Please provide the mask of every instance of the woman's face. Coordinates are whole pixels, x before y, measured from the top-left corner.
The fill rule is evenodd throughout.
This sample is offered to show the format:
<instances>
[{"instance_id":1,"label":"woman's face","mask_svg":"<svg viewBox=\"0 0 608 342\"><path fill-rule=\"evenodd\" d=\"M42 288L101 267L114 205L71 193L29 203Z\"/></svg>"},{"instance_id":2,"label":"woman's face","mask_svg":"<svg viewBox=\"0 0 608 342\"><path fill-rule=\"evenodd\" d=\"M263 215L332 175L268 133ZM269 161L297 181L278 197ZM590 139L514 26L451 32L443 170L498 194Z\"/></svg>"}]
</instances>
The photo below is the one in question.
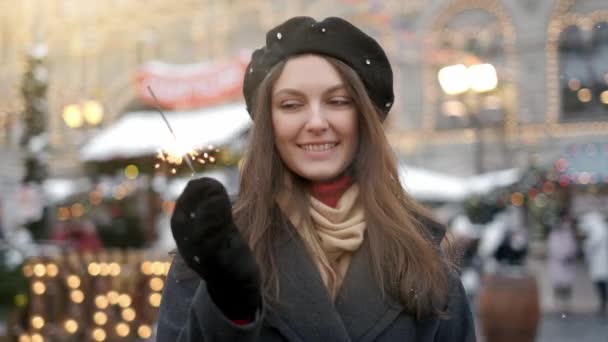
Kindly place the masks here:
<instances>
[{"instance_id":1,"label":"woman's face","mask_svg":"<svg viewBox=\"0 0 608 342\"><path fill-rule=\"evenodd\" d=\"M358 142L358 128L357 111L353 101L338 73L330 63L321 57L314 55L303 55L289 59L272 89L272 119L275 142L281 158L290 170L304 178L317 182L329 181L341 175L351 163L357 150Z\"/></svg>"}]
</instances>

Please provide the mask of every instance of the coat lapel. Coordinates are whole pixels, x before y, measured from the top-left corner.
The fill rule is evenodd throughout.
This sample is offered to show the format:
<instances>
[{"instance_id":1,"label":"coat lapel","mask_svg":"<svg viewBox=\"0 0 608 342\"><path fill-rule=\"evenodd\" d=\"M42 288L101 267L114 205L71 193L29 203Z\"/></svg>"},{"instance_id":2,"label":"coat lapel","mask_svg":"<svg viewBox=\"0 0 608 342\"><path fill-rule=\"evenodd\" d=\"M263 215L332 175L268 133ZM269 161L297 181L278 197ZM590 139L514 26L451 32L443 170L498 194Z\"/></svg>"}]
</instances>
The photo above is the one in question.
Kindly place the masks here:
<instances>
[{"instance_id":1,"label":"coat lapel","mask_svg":"<svg viewBox=\"0 0 608 342\"><path fill-rule=\"evenodd\" d=\"M368 246L365 242L358 251L354 254L336 301L336 307L352 341L372 341L390 325L403 311L402 304L388 296L383 296L379 286L375 280L369 260L369 253ZM412 320L411 325L413 330L414 325Z\"/></svg>"},{"instance_id":2,"label":"coat lapel","mask_svg":"<svg viewBox=\"0 0 608 342\"><path fill-rule=\"evenodd\" d=\"M277 251L278 256L277 260L279 269L279 303L269 309L268 322L279 330L287 338L293 341L350 341L349 336L336 310L322 281L316 266L311 259L302 241L291 225L287 225Z\"/></svg>"}]
</instances>

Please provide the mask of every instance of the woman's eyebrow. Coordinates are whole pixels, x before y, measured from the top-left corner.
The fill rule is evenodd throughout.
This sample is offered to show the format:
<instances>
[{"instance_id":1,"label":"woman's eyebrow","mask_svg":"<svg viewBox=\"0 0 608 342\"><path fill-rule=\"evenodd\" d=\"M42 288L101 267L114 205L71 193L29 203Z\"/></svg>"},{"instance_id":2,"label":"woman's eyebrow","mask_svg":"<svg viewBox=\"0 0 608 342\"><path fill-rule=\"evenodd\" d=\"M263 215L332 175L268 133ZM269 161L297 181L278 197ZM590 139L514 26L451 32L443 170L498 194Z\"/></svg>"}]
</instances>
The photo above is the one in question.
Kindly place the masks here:
<instances>
[{"instance_id":1,"label":"woman's eyebrow","mask_svg":"<svg viewBox=\"0 0 608 342\"><path fill-rule=\"evenodd\" d=\"M282 88L273 94L273 96L284 95L282 94L289 95L301 95L304 93L301 91L296 89L290 88ZM322 92L326 94L332 93L339 90L344 90L347 88L341 83L329 87Z\"/></svg>"},{"instance_id":2,"label":"woman's eyebrow","mask_svg":"<svg viewBox=\"0 0 608 342\"><path fill-rule=\"evenodd\" d=\"M331 87L330 87L323 92L325 93L332 93L339 90L346 90L346 88L342 83L335 85Z\"/></svg>"},{"instance_id":3,"label":"woman's eyebrow","mask_svg":"<svg viewBox=\"0 0 608 342\"><path fill-rule=\"evenodd\" d=\"M282 94L291 95L301 95L302 93L302 92L295 89L289 88L283 88L274 93L273 96L282 95Z\"/></svg>"}]
</instances>

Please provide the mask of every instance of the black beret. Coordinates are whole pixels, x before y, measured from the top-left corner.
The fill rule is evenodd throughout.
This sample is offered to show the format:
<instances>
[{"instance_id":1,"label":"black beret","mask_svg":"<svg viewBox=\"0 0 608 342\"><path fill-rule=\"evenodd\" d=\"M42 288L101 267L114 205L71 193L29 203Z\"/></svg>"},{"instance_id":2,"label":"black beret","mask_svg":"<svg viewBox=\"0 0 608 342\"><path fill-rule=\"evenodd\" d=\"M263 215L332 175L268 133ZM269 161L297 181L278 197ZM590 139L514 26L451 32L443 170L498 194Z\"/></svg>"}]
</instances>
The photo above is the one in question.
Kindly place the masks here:
<instances>
[{"instance_id":1,"label":"black beret","mask_svg":"<svg viewBox=\"0 0 608 342\"><path fill-rule=\"evenodd\" d=\"M252 106L256 91L259 85L274 65L292 56L310 53L330 56L343 62L355 70L363 82L370 98L381 111L381 122L385 119L394 101L392 68L384 51L374 39L344 19L336 17L330 17L320 22L308 17L294 17L269 31L266 36L266 45L262 48L254 51L245 73L243 91L248 112L252 115Z\"/></svg>"}]
</instances>

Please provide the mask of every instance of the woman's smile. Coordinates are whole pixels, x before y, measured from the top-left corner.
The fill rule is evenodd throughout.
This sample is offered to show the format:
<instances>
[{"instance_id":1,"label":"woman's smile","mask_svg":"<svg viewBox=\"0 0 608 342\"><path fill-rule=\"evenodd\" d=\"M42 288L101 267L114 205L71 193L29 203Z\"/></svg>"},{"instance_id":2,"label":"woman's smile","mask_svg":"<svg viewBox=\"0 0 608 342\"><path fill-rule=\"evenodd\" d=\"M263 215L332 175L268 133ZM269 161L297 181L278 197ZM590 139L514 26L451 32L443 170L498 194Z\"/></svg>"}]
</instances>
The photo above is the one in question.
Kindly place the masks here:
<instances>
[{"instance_id":1,"label":"woman's smile","mask_svg":"<svg viewBox=\"0 0 608 342\"><path fill-rule=\"evenodd\" d=\"M336 178L351 164L358 147L358 121L357 112L352 97L346 89L338 73L331 64L321 57L313 55L305 55L291 58L286 64L281 75L274 86L272 102L272 116L276 147L282 159L291 171L311 181L323 181Z\"/></svg>"}]
</instances>

